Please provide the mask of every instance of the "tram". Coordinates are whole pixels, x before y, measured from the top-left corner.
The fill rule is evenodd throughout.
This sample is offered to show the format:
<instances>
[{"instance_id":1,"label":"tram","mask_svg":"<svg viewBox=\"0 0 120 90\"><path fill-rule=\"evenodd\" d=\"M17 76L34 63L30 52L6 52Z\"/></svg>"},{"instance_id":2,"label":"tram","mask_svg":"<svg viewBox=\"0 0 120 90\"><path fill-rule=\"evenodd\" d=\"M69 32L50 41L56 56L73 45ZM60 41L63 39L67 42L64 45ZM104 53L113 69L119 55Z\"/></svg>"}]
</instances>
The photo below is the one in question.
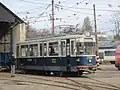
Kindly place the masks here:
<instances>
[{"instance_id":1,"label":"tram","mask_svg":"<svg viewBox=\"0 0 120 90\"><path fill-rule=\"evenodd\" d=\"M17 48L16 46L17 54L17 68L23 70L34 70L48 72L61 72L59 73L68 72L76 72L80 74L87 70L94 69L96 68L96 63L95 46L95 38L91 36L79 35L52 35L50 36L45 36L38 38L34 38L26 40L27 41L17 43Z\"/></svg>"},{"instance_id":2,"label":"tram","mask_svg":"<svg viewBox=\"0 0 120 90\"><path fill-rule=\"evenodd\" d=\"M115 59L116 53L116 49L102 49L104 50L100 50L99 54L100 58L100 61L103 62L110 62L111 64L115 64Z\"/></svg>"}]
</instances>

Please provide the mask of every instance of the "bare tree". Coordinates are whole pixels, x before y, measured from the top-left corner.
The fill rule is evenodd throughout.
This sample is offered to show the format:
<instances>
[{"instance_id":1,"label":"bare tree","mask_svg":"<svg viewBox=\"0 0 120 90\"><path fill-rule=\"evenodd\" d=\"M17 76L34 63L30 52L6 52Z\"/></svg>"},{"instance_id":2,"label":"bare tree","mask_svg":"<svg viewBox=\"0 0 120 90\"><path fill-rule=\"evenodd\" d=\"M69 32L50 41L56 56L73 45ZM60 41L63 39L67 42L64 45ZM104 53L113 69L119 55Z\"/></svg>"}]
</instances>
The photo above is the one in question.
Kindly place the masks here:
<instances>
[{"instance_id":1,"label":"bare tree","mask_svg":"<svg viewBox=\"0 0 120 90\"><path fill-rule=\"evenodd\" d=\"M118 13L114 13L113 19L112 22L114 26L115 33L115 37L114 35L115 39L118 39L120 36L120 12L116 12Z\"/></svg>"},{"instance_id":2,"label":"bare tree","mask_svg":"<svg viewBox=\"0 0 120 90\"><path fill-rule=\"evenodd\" d=\"M50 31L51 30L43 29L37 29L30 26L29 25L29 30L27 32L27 38L33 38L47 35L51 34Z\"/></svg>"}]
</instances>

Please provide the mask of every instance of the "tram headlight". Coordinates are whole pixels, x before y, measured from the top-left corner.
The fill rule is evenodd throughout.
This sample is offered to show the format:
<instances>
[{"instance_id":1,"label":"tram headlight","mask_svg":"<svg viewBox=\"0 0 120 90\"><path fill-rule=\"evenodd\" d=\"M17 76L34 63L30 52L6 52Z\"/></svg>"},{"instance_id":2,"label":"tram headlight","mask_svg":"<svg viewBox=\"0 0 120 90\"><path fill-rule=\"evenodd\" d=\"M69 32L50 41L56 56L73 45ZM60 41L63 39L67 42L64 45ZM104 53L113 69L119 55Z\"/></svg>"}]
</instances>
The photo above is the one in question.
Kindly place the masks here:
<instances>
[{"instance_id":1,"label":"tram headlight","mask_svg":"<svg viewBox=\"0 0 120 90\"><path fill-rule=\"evenodd\" d=\"M93 62L91 61L93 60L89 60L89 63Z\"/></svg>"}]
</instances>

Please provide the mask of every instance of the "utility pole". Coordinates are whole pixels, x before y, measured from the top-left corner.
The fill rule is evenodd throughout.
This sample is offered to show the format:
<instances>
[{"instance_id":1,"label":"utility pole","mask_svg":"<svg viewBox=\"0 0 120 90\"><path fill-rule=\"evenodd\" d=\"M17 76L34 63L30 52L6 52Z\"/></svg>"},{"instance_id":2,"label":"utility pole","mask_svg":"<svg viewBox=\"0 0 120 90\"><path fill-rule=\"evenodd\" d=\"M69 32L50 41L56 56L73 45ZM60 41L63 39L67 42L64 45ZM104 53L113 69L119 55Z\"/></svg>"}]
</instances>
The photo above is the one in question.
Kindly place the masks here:
<instances>
[{"instance_id":1,"label":"utility pole","mask_svg":"<svg viewBox=\"0 0 120 90\"><path fill-rule=\"evenodd\" d=\"M99 54L99 50L98 43L97 30L96 17L96 15L95 4L93 5L94 13L94 24L95 30L95 34L96 46L96 56L100 55Z\"/></svg>"},{"instance_id":2,"label":"utility pole","mask_svg":"<svg viewBox=\"0 0 120 90\"><path fill-rule=\"evenodd\" d=\"M52 0L52 34L54 34L54 0Z\"/></svg>"}]
</instances>

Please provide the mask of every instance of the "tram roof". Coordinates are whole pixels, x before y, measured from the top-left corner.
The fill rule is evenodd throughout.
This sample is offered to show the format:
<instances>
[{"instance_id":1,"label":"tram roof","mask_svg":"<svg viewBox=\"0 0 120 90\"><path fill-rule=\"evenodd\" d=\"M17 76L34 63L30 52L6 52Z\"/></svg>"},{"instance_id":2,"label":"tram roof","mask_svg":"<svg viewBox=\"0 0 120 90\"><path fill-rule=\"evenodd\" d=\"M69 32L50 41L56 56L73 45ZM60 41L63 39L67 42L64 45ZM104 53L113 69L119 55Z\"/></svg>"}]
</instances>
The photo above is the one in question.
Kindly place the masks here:
<instances>
[{"instance_id":1,"label":"tram roof","mask_svg":"<svg viewBox=\"0 0 120 90\"><path fill-rule=\"evenodd\" d=\"M95 38L92 36L88 37L84 35L47 35L49 36L45 36L33 38L27 38L25 42L27 43L28 42L34 42L38 41L51 40L63 39L76 38L84 37L85 38ZM23 42L18 42L21 43L25 43Z\"/></svg>"}]
</instances>

